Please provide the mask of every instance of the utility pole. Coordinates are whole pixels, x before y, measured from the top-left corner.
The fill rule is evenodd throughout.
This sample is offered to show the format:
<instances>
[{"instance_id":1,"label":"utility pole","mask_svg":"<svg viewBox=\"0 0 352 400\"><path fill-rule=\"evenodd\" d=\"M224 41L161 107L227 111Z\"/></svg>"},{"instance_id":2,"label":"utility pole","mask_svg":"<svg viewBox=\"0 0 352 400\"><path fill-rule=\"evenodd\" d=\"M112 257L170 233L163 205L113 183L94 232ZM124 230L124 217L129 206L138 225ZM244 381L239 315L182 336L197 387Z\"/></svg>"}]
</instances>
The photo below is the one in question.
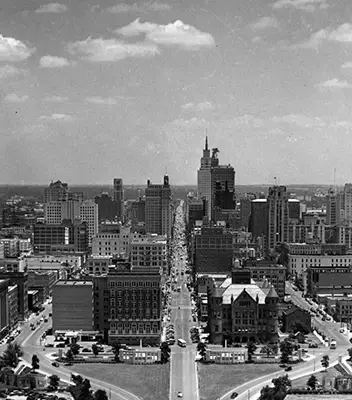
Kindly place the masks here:
<instances>
[{"instance_id":1,"label":"utility pole","mask_svg":"<svg viewBox=\"0 0 352 400\"><path fill-rule=\"evenodd\" d=\"M111 387L109 390L109 399L111 400Z\"/></svg>"},{"instance_id":2,"label":"utility pole","mask_svg":"<svg viewBox=\"0 0 352 400\"><path fill-rule=\"evenodd\" d=\"M248 389L248 400L250 400L250 389Z\"/></svg>"}]
</instances>

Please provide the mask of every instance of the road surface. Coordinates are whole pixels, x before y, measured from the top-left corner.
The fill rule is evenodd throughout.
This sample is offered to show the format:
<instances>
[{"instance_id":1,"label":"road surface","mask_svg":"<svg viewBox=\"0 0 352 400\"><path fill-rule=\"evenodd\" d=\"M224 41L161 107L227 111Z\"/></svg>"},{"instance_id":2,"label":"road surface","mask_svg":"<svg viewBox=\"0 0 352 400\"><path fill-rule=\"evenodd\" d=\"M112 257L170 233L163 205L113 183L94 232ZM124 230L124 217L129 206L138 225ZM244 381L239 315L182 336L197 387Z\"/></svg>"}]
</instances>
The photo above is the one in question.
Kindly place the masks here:
<instances>
[{"instance_id":1,"label":"road surface","mask_svg":"<svg viewBox=\"0 0 352 400\"><path fill-rule=\"evenodd\" d=\"M190 336L190 328L195 324L192 322L191 313L192 306L191 304L190 293L187 288L186 284L187 274L181 275L181 271L185 271L185 266L187 254L186 248L182 246L182 241L179 243L177 237L180 232L184 233L184 222L182 209L180 205L176 213L175 234L175 240L179 250L173 268L179 270L178 278L181 285L181 292L173 292L171 307L171 322L175 327L175 334L176 344L172 346L171 357L170 388L170 400L177 399L178 392L182 392L184 400L199 400L197 373L195 359L196 353L196 345L191 343ZM184 347L179 347L176 340L180 338L186 340L188 346Z\"/></svg>"}]
</instances>

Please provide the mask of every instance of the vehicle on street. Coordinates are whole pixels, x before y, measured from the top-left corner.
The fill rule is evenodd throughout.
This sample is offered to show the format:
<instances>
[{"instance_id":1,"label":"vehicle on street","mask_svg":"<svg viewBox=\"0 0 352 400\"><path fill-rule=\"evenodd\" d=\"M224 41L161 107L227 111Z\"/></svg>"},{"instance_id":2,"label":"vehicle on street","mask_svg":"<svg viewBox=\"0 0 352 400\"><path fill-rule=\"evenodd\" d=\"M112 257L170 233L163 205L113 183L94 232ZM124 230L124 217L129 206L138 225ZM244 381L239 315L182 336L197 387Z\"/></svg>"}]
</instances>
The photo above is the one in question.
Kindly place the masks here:
<instances>
[{"instance_id":1,"label":"vehicle on street","mask_svg":"<svg viewBox=\"0 0 352 400\"><path fill-rule=\"evenodd\" d=\"M180 347L186 347L186 341L183 339L178 339L177 342Z\"/></svg>"},{"instance_id":2,"label":"vehicle on street","mask_svg":"<svg viewBox=\"0 0 352 400\"><path fill-rule=\"evenodd\" d=\"M336 340L331 340L330 345L330 349L336 349Z\"/></svg>"},{"instance_id":3,"label":"vehicle on street","mask_svg":"<svg viewBox=\"0 0 352 400\"><path fill-rule=\"evenodd\" d=\"M289 367L285 368L285 372L286 371L289 372L287 371L292 371L292 366L287 366Z\"/></svg>"},{"instance_id":4,"label":"vehicle on street","mask_svg":"<svg viewBox=\"0 0 352 400\"><path fill-rule=\"evenodd\" d=\"M182 398L183 396L183 394L180 390L177 395L178 398Z\"/></svg>"},{"instance_id":5,"label":"vehicle on street","mask_svg":"<svg viewBox=\"0 0 352 400\"><path fill-rule=\"evenodd\" d=\"M234 399L238 397L238 393L237 392L233 392L230 397L230 399Z\"/></svg>"},{"instance_id":6,"label":"vehicle on street","mask_svg":"<svg viewBox=\"0 0 352 400\"><path fill-rule=\"evenodd\" d=\"M52 366L57 367L59 367L60 366L58 362L54 362L53 361Z\"/></svg>"}]
</instances>

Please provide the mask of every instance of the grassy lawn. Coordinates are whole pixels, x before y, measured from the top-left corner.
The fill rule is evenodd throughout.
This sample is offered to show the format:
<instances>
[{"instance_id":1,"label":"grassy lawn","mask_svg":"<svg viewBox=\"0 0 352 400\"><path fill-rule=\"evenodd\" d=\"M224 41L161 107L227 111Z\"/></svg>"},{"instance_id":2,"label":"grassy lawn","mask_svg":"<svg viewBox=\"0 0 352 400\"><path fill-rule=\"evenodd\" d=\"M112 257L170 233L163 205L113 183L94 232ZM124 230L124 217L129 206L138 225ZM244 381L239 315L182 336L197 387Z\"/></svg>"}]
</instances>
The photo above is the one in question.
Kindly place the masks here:
<instances>
[{"instance_id":1,"label":"grassy lawn","mask_svg":"<svg viewBox=\"0 0 352 400\"><path fill-rule=\"evenodd\" d=\"M198 370L199 386L200 400L213 400L218 398L232 389L246 382L265 375L279 371L281 369L278 364L239 364L231 365L211 364L205 365L198 362Z\"/></svg>"},{"instance_id":2,"label":"grassy lawn","mask_svg":"<svg viewBox=\"0 0 352 400\"><path fill-rule=\"evenodd\" d=\"M170 363L161 365L132 365L124 364L96 365L76 365L72 367L72 372L83 376L89 379L89 377L97 379L122 388L138 396L140 396L145 400L166 400L169 396Z\"/></svg>"},{"instance_id":3,"label":"grassy lawn","mask_svg":"<svg viewBox=\"0 0 352 400\"><path fill-rule=\"evenodd\" d=\"M335 367L327 368L327 372L320 372L314 373L313 371L311 375L315 375L321 385L324 377L327 381L338 376L342 375L341 370L341 369ZM292 387L295 388L300 388L305 387L310 375L307 375L307 376L293 380L292 383Z\"/></svg>"}]
</instances>

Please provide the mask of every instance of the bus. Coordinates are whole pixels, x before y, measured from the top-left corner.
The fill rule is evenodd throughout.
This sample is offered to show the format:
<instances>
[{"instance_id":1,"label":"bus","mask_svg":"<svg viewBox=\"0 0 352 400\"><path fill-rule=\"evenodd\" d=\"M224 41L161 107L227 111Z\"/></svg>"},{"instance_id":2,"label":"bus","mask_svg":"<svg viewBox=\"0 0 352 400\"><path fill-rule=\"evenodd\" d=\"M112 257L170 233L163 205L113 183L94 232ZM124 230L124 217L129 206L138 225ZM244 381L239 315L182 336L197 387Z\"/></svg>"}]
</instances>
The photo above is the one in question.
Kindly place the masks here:
<instances>
[{"instance_id":1,"label":"bus","mask_svg":"<svg viewBox=\"0 0 352 400\"><path fill-rule=\"evenodd\" d=\"M178 339L177 344L181 347L186 347L186 341L183 339Z\"/></svg>"},{"instance_id":2,"label":"bus","mask_svg":"<svg viewBox=\"0 0 352 400\"><path fill-rule=\"evenodd\" d=\"M330 349L336 349L336 340L331 340L330 345Z\"/></svg>"}]
</instances>

